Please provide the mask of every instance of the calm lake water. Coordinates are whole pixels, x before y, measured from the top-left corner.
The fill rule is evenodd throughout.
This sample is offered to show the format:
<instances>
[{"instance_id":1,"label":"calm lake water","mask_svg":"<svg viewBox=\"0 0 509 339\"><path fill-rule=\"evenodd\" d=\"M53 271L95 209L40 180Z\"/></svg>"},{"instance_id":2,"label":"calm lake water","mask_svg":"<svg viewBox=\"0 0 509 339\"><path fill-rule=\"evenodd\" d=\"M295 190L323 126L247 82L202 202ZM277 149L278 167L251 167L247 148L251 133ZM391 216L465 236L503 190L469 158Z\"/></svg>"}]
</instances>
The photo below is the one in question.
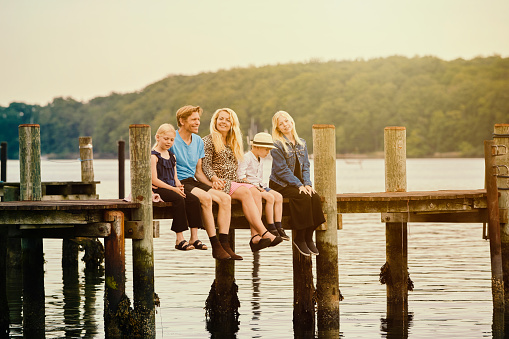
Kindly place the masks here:
<instances>
[{"instance_id":1,"label":"calm lake water","mask_svg":"<svg viewBox=\"0 0 509 339\"><path fill-rule=\"evenodd\" d=\"M492 311L489 242L482 239L482 224L427 224L410 223L408 227L408 259L410 276L414 283L414 291L409 293L409 338L472 338L491 337ZM343 229L338 231L340 288L345 299L340 304L340 338L386 338L386 286L379 283L380 268L385 262L385 225L381 223L379 214L359 214L355 215L343 215ZM170 221L161 221L161 238L154 239L155 257L155 289L162 305L156 311L157 338L212 338L206 327L204 305L214 278L215 263L210 250L183 252L174 249L175 236L170 230ZM249 234L247 230L237 230L236 235L236 250L245 260L236 263L236 282L239 287L238 296L241 303L237 338L293 338L292 309L293 296L291 246L289 242L261 251L255 260L248 246ZM48 240L44 241L45 260L46 328L48 338L71 337L104 338L103 319L104 276L99 274L95 276L85 275L82 262L74 293L64 292L61 264L61 240ZM484 187L484 159L408 159L407 164L407 190L478 189ZM384 159L366 159L359 161L337 160L337 193L384 191ZM97 188L100 198L117 198L117 160L94 160L95 179L101 182ZM80 181L80 165L78 161L42 161L42 181ZM22 337L21 294L20 277L11 272L8 280L12 326L11 331L12 337ZM132 299L132 280L131 247L128 239L126 243L127 294ZM18 161L8 161L8 181L19 181ZM200 238L209 244L205 231L200 231ZM126 162L127 177L130 163ZM126 181L126 192L131 191ZM271 165L265 165L267 174Z\"/></svg>"}]
</instances>

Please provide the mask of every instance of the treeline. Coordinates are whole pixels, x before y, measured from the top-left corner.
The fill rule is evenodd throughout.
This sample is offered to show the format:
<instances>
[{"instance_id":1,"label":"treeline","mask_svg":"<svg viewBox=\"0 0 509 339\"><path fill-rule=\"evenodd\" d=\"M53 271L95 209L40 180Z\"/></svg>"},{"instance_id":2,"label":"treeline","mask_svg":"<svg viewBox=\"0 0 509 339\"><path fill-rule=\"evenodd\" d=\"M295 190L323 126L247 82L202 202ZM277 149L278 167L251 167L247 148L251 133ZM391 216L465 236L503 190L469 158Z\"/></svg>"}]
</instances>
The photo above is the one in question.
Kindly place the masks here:
<instances>
[{"instance_id":1,"label":"treeline","mask_svg":"<svg viewBox=\"0 0 509 339\"><path fill-rule=\"evenodd\" d=\"M128 140L128 128L130 124L150 124L153 132L163 122L175 123L175 111L184 104L201 105L204 109L200 131L201 136L208 134L211 114L218 108L229 107L236 111L241 122L243 132L247 135L249 129L270 130L272 115L279 110L286 110L295 118L298 132L312 146L312 124L333 124L336 128L336 144L338 153L368 154L383 151L383 129L387 126L404 126L407 130L407 156L422 157L451 152L467 157L483 156L483 140L491 139L494 123L509 123L509 59L497 56L467 60L444 61L434 57L409 58L396 56L365 61L315 62L232 69L190 76L174 75L148 86L140 92L97 97L85 104L70 98L57 98L45 106L12 103L7 107L0 107L0 141L7 141L10 159L18 156L18 124L40 123L42 154L57 157L75 156L78 151L78 136L93 136L95 157L116 157L117 140Z\"/></svg>"}]
</instances>

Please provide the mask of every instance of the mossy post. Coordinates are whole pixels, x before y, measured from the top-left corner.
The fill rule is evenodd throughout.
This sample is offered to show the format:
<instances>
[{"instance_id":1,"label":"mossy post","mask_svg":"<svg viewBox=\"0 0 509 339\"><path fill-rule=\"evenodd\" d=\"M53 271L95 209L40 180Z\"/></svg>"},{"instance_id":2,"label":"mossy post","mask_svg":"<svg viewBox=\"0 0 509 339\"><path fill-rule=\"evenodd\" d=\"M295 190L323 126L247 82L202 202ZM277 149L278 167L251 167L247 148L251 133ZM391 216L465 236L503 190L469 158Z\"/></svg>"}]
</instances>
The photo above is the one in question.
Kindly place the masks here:
<instances>
[{"instance_id":1,"label":"mossy post","mask_svg":"<svg viewBox=\"0 0 509 339\"><path fill-rule=\"evenodd\" d=\"M241 306L237 294L238 288L235 282L235 260L216 260L215 278L205 304L206 313L207 329L212 333L220 337L224 336L228 336L238 331L238 319L239 315L238 308ZM228 240L231 248L235 251L235 230L232 226L229 231Z\"/></svg>"},{"instance_id":2,"label":"mossy post","mask_svg":"<svg viewBox=\"0 0 509 339\"><path fill-rule=\"evenodd\" d=\"M7 180L7 142L1 142L0 151L0 181L6 182Z\"/></svg>"},{"instance_id":3,"label":"mossy post","mask_svg":"<svg viewBox=\"0 0 509 339\"><path fill-rule=\"evenodd\" d=\"M122 320L118 318L117 311L120 302L125 295L125 250L124 227L124 214L119 211L107 211L105 214L105 220L111 223L111 234L104 239L105 247L105 304L104 309L105 333L107 338L121 337L123 335L120 324Z\"/></svg>"},{"instance_id":4,"label":"mossy post","mask_svg":"<svg viewBox=\"0 0 509 339\"><path fill-rule=\"evenodd\" d=\"M495 156L495 165L498 166L500 175L497 178L498 198L500 222L500 230L501 246L503 262L503 275L505 307L506 309L505 313L509 315L509 310L507 309L509 306L509 225L508 221L509 199L509 173L505 173L506 171L503 166L509 167L509 124L495 124L493 137L494 145L498 145L500 153L506 153L505 155ZM502 146L506 146L505 150Z\"/></svg>"},{"instance_id":5,"label":"mossy post","mask_svg":"<svg viewBox=\"0 0 509 339\"><path fill-rule=\"evenodd\" d=\"M387 292L387 318L388 322L394 325L396 329L401 329L403 334L407 330L408 300L408 278L407 235L407 222L386 222L386 264L385 277ZM405 192L407 188L406 177L406 127L386 127L384 131L385 177L385 187L387 192Z\"/></svg>"},{"instance_id":6,"label":"mossy post","mask_svg":"<svg viewBox=\"0 0 509 339\"><path fill-rule=\"evenodd\" d=\"M44 275L43 242L42 238L23 238L21 242L22 252L23 282L23 333L25 337L34 338L45 338L45 310ZM40 126L36 124L25 124L19 126L20 181L20 200L25 201L40 201L42 197L41 180Z\"/></svg>"},{"instance_id":7,"label":"mossy post","mask_svg":"<svg viewBox=\"0 0 509 339\"><path fill-rule=\"evenodd\" d=\"M308 337L313 338L315 329L315 289L313 280L312 265L312 260L310 256L304 256L297 250L295 246L292 246L293 262L293 286L294 290L293 311L293 325L295 333L295 337ZM292 230L292 242L296 233Z\"/></svg>"},{"instance_id":8,"label":"mossy post","mask_svg":"<svg viewBox=\"0 0 509 339\"><path fill-rule=\"evenodd\" d=\"M130 169L132 202L141 203L141 207L135 210L132 215L133 220L143 221L143 239L132 239L133 263L133 270L134 310L140 322L140 334L145 338L155 338L156 334L155 329L154 275L153 231L152 222L153 213L152 206L151 175L150 148L151 150L151 131L149 125L135 124L129 126Z\"/></svg>"},{"instance_id":9,"label":"mossy post","mask_svg":"<svg viewBox=\"0 0 509 339\"><path fill-rule=\"evenodd\" d=\"M503 276L500 231L500 226L499 209L497 183L497 172L495 166L496 149L493 140L484 140L485 167L485 184L487 192L488 226L490 245L491 271L492 277L492 287L493 307L497 310L504 310L504 289Z\"/></svg>"},{"instance_id":10,"label":"mossy post","mask_svg":"<svg viewBox=\"0 0 509 339\"><path fill-rule=\"evenodd\" d=\"M313 148L314 170L314 183L317 193L324 198L322 207L326 215L326 225L325 230L316 230L317 247L320 254L316 257L317 291L317 323L319 331L339 330L340 323L339 304L340 300L338 258L337 223L336 161L335 125L313 125Z\"/></svg>"}]
</instances>

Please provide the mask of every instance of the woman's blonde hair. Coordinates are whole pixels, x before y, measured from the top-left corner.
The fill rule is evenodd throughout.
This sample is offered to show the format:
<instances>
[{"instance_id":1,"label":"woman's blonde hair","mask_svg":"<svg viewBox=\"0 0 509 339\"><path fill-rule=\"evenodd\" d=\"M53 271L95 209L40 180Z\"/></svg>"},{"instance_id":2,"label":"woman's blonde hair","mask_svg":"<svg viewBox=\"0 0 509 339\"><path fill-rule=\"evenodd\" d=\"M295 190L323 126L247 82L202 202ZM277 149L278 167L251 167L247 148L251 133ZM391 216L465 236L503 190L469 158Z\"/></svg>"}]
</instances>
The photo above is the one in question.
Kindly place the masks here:
<instances>
[{"instance_id":1,"label":"woman's blonde hair","mask_svg":"<svg viewBox=\"0 0 509 339\"><path fill-rule=\"evenodd\" d=\"M216 126L218 117L220 112L225 112L229 114L231 124L231 128L226 137L226 145L230 146L237 160L243 160L243 148L242 135L238 118L236 113L232 109L228 108L222 108L215 111L211 119L210 126L210 131L215 151L219 153L221 150L225 149L225 145L222 140L222 134L218 131Z\"/></svg>"},{"instance_id":2,"label":"woman's blonde hair","mask_svg":"<svg viewBox=\"0 0 509 339\"><path fill-rule=\"evenodd\" d=\"M291 132L296 142L301 145L304 145L299 137L295 128L295 123L293 119L290 114L285 111L279 111L274 114L272 121L272 137L274 142L278 141L282 143L285 152L289 152L286 145L286 140L283 134L278 127L278 119L282 117L288 119L292 124L292 130Z\"/></svg>"},{"instance_id":3,"label":"woman's blonde hair","mask_svg":"<svg viewBox=\"0 0 509 339\"><path fill-rule=\"evenodd\" d=\"M160 136L164 134L171 133L176 134L175 128L170 124L169 123L165 123L161 125L160 125L156 132L155 139L156 137L156 141L152 148L153 150L157 145L158 141L157 140L157 136Z\"/></svg>"}]
</instances>

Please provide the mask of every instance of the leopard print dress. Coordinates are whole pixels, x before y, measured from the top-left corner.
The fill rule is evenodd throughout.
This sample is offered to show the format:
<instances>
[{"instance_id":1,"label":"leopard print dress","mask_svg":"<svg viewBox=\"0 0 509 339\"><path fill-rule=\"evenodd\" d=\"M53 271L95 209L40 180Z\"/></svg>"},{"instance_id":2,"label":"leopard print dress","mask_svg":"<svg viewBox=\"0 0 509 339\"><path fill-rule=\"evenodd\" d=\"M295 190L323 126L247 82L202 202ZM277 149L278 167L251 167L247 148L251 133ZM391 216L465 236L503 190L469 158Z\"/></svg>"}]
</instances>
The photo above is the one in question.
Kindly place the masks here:
<instances>
[{"instance_id":1,"label":"leopard print dress","mask_svg":"<svg viewBox=\"0 0 509 339\"><path fill-rule=\"evenodd\" d=\"M237 172L238 164L237 160L230 146L226 146L222 151L218 152L215 151L211 135L209 134L203 138L204 146L205 156L202 162L202 168L204 173L209 180L215 175L226 182L223 191L228 194L229 194L232 182L245 183L250 183L238 178Z\"/></svg>"}]
</instances>

